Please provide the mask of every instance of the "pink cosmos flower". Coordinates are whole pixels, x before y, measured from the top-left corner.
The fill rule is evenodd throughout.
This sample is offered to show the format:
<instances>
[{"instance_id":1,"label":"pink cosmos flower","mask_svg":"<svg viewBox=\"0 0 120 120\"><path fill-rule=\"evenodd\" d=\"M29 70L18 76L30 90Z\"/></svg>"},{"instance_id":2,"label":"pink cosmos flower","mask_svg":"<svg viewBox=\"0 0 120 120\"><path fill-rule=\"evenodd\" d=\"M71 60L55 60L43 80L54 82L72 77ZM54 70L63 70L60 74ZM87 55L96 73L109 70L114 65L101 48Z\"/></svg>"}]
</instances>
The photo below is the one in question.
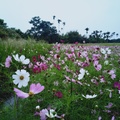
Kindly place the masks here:
<instances>
[{"instance_id":1,"label":"pink cosmos flower","mask_svg":"<svg viewBox=\"0 0 120 120\"><path fill-rule=\"evenodd\" d=\"M5 63L5 67L8 68L10 67L10 64L12 60L12 57L10 56L9 55L6 59Z\"/></svg>"},{"instance_id":2,"label":"pink cosmos flower","mask_svg":"<svg viewBox=\"0 0 120 120\"><path fill-rule=\"evenodd\" d=\"M120 83L118 82L114 82L114 86L116 89L117 87L119 91L120 89Z\"/></svg>"},{"instance_id":3,"label":"pink cosmos flower","mask_svg":"<svg viewBox=\"0 0 120 120\"><path fill-rule=\"evenodd\" d=\"M40 116L40 120L47 120L47 118L56 118L54 117L60 118L64 118L64 115L58 116L55 110L53 109L45 109L47 108L43 109L39 112L36 112L35 115L39 115Z\"/></svg>"},{"instance_id":4,"label":"pink cosmos flower","mask_svg":"<svg viewBox=\"0 0 120 120\"><path fill-rule=\"evenodd\" d=\"M93 54L92 57L94 61L98 61L100 59L101 55L99 54Z\"/></svg>"},{"instance_id":5,"label":"pink cosmos flower","mask_svg":"<svg viewBox=\"0 0 120 120\"><path fill-rule=\"evenodd\" d=\"M111 76L112 79L115 79L116 77L115 73L114 75L113 73Z\"/></svg>"},{"instance_id":6,"label":"pink cosmos flower","mask_svg":"<svg viewBox=\"0 0 120 120\"><path fill-rule=\"evenodd\" d=\"M105 80L104 76L101 76L100 78L100 82L103 83L105 82Z\"/></svg>"},{"instance_id":7,"label":"pink cosmos flower","mask_svg":"<svg viewBox=\"0 0 120 120\"><path fill-rule=\"evenodd\" d=\"M113 106L113 103L110 103L106 106L105 107L109 109Z\"/></svg>"},{"instance_id":8,"label":"pink cosmos flower","mask_svg":"<svg viewBox=\"0 0 120 120\"><path fill-rule=\"evenodd\" d=\"M40 114L41 120L46 120L47 118L46 113L48 113L48 110L46 109L42 109L40 112Z\"/></svg>"},{"instance_id":9,"label":"pink cosmos flower","mask_svg":"<svg viewBox=\"0 0 120 120\"><path fill-rule=\"evenodd\" d=\"M36 63L33 67L33 72L36 73L41 73L39 72L47 70L48 67L46 63L41 62L40 64L40 62L36 62Z\"/></svg>"},{"instance_id":10,"label":"pink cosmos flower","mask_svg":"<svg viewBox=\"0 0 120 120\"><path fill-rule=\"evenodd\" d=\"M57 68L59 71L61 68L59 64L58 64L53 63L55 68Z\"/></svg>"},{"instance_id":11,"label":"pink cosmos flower","mask_svg":"<svg viewBox=\"0 0 120 120\"><path fill-rule=\"evenodd\" d=\"M116 72L113 70L111 70L107 73L110 75L114 74Z\"/></svg>"},{"instance_id":12,"label":"pink cosmos flower","mask_svg":"<svg viewBox=\"0 0 120 120\"><path fill-rule=\"evenodd\" d=\"M115 79L116 78L115 71L116 70L111 70L107 73L110 75L111 75L111 79Z\"/></svg>"},{"instance_id":13,"label":"pink cosmos flower","mask_svg":"<svg viewBox=\"0 0 120 120\"><path fill-rule=\"evenodd\" d=\"M66 80L70 82L76 83L82 85L83 85L80 81L72 79L71 79L67 76L65 75Z\"/></svg>"},{"instance_id":14,"label":"pink cosmos flower","mask_svg":"<svg viewBox=\"0 0 120 120\"><path fill-rule=\"evenodd\" d=\"M100 71L102 67L100 63L99 65L99 61L94 61L94 66L97 71Z\"/></svg>"},{"instance_id":15,"label":"pink cosmos flower","mask_svg":"<svg viewBox=\"0 0 120 120\"><path fill-rule=\"evenodd\" d=\"M56 54L54 55L54 59L59 59L60 57L60 55Z\"/></svg>"},{"instance_id":16,"label":"pink cosmos flower","mask_svg":"<svg viewBox=\"0 0 120 120\"><path fill-rule=\"evenodd\" d=\"M58 97L58 98L62 98L63 96L62 92L58 91L56 91L54 95Z\"/></svg>"},{"instance_id":17,"label":"pink cosmos flower","mask_svg":"<svg viewBox=\"0 0 120 120\"><path fill-rule=\"evenodd\" d=\"M111 120L115 120L115 115L114 117L113 115Z\"/></svg>"},{"instance_id":18,"label":"pink cosmos flower","mask_svg":"<svg viewBox=\"0 0 120 120\"><path fill-rule=\"evenodd\" d=\"M37 94L43 91L44 90L44 86L40 86L42 85L39 83L37 84L31 84L30 86L29 93L26 93L16 88L14 88L14 90L17 96L21 98L26 98L35 94Z\"/></svg>"},{"instance_id":19,"label":"pink cosmos flower","mask_svg":"<svg viewBox=\"0 0 120 120\"><path fill-rule=\"evenodd\" d=\"M45 109L43 109L39 112L35 112L34 116L35 115L39 115L41 119L42 120L46 120L47 118L46 113L48 113L48 111L45 107Z\"/></svg>"}]
</instances>

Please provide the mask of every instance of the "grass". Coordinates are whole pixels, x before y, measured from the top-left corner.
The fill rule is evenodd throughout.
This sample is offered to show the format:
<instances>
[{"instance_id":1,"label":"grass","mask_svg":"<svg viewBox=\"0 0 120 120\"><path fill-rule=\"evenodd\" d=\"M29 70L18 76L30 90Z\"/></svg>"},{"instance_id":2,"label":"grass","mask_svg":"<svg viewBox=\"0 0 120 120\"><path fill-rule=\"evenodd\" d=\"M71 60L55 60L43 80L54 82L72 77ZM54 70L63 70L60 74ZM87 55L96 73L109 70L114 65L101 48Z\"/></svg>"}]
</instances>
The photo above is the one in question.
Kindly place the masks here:
<instances>
[{"instance_id":1,"label":"grass","mask_svg":"<svg viewBox=\"0 0 120 120\"><path fill-rule=\"evenodd\" d=\"M12 40L7 40L9 41L0 42L0 97L1 95L0 104L1 109L0 112L0 120L39 120L41 115L33 115L37 112L39 113L44 109L54 109L59 117L59 118L54 117L53 120L61 119L70 120L100 120L100 116L104 120L109 120L115 117L115 120L120 120L119 103L119 83L116 88L115 82L120 82L119 69L120 65L120 61L119 57L120 55L119 51L120 47L118 43L116 44L85 44L81 46L81 44L65 44L49 44L42 42L36 42L33 40L25 41L27 40L18 40L20 41ZM12 76L16 71L23 69L30 73L30 80L28 83L27 87L18 88L18 85L14 85ZM46 88L41 92L30 97L23 99L16 95L13 89L16 88L21 90L27 93L29 92L29 88L32 83L39 83ZM19 56L24 55L26 59L29 59L33 66L31 67L28 65L24 65L13 58L13 55L15 55L18 54ZM14 97L14 105L5 105L4 100L9 98L12 94ZM12 57L12 61L10 67L6 68L4 63L8 55ZM101 53L101 48L106 49L106 46L112 52L106 56ZM96 94L96 98L85 98L87 94L92 97ZM108 66L103 62L108 61ZM41 109L35 109L39 105ZM79 81L79 76L83 77ZM94 64L96 60L99 63ZM41 69L38 63L42 65ZM81 73L82 69L83 67L83 73ZM46 116L48 120L50 118ZM37 68L33 67L37 66Z\"/></svg>"}]
</instances>

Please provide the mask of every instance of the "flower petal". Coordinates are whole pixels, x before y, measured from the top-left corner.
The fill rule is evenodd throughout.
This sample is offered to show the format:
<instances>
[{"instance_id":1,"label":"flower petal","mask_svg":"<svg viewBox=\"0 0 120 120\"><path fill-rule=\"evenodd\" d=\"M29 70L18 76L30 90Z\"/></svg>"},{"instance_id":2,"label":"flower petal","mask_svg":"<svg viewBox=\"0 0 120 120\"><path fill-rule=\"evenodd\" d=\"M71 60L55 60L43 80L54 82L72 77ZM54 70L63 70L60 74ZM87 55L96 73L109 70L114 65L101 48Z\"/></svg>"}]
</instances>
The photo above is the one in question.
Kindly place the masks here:
<instances>
[{"instance_id":1,"label":"flower petal","mask_svg":"<svg viewBox=\"0 0 120 120\"><path fill-rule=\"evenodd\" d=\"M34 85L36 84L31 84L30 89L30 91L34 93L35 94L37 94L44 90L44 86L40 86L42 85L39 83L38 84Z\"/></svg>"},{"instance_id":2,"label":"flower petal","mask_svg":"<svg viewBox=\"0 0 120 120\"><path fill-rule=\"evenodd\" d=\"M25 56L23 55L20 56L20 60L22 63L25 59Z\"/></svg>"},{"instance_id":3,"label":"flower petal","mask_svg":"<svg viewBox=\"0 0 120 120\"><path fill-rule=\"evenodd\" d=\"M18 54L14 55L13 54L14 59L19 62L20 60Z\"/></svg>"},{"instance_id":4,"label":"flower petal","mask_svg":"<svg viewBox=\"0 0 120 120\"><path fill-rule=\"evenodd\" d=\"M25 98L29 97L29 94L22 91L16 88L14 88L14 90L17 96L21 98Z\"/></svg>"},{"instance_id":5,"label":"flower petal","mask_svg":"<svg viewBox=\"0 0 120 120\"><path fill-rule=\"evenodd\" d=\"M22 63L27 65L28 63L29 65L30 61L31 60L27 59L22 62Z\"/></svg>"},{"instance_id":6,"label":"flower petal","mask_svg":"<svg viewBox=\"0 0 120 120\"><path fill-rule=\"evenodd\" d=\"M18 75L21 75L21 71L19 70L18 69L15 73Z\"/></svg>"},{"instance_id":7,"label":"flower petal","mask_svg":"<svg viewBox=\"0 0 120 120\"><path fill-rule=\"evenodd\" d=\"M19 82L19 80L13 80L13 82L16 86Z\"/></svg>"}]
</instances>

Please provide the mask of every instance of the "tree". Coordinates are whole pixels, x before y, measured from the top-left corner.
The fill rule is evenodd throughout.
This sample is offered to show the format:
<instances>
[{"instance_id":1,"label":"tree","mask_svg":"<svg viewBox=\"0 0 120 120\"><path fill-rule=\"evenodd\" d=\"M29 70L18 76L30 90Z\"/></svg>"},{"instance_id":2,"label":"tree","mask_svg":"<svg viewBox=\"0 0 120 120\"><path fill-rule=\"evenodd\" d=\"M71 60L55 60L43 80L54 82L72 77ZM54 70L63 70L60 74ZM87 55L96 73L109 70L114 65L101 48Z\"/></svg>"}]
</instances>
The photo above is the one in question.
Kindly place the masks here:
<instances>
[{"instance_id":1,"label":"tree","mask_svg":"<svg viewBox=\"0 0 120 120\"><path fill-rule=\"evenodd\" d=\"M92 32L89 38L89 41L93 43L97 43L104 42L104 40L103 36L102 31L100 31L96 30Z\"/></svg>"},{"instance_id":2,"label":"tree","mask_svg":"<svg viewBox=\"0 0 120 120\"><path fill-rule=\"evenodd\" d=\"M37 17L33 17L31 21L28 23L32 24L32 25L31 29L26 31L26 34L32 36L34 39L39 40L41 39L48 40L48 37L52 35L57 33L56 27L51 25L54 25L48 21L45 21L41 20L39 16L35 16Z\"/></svg>"},{"instance_id":3,"label":"tree","mask_svg":"<svg viewBox=\"0 0 120 120\"><path fill-rule=\"evenodd\" d=\"M65 22L61 23L63 24L63 28L62 26L61 30L64 30L64 28L66 24Z\"/></svg>"},{"instance_id":4,"label":"tree","mask_svg":"<svg viewBox=\"0 0 120 120\"><path fill-rule=\"evenodd\" d=\"M120 36L118 35L120 34L116 33L116 37Z\"/></svg>"},{"instance_id":5,"label":"tree","mask_svg":"<svg viewBox=\"0 0 120 120\"><path fill-rule=\"evenodd\" d=\"M7 24L6 23L5 24L3 19L0 19L0 28L7 28Z\"/></svg>"},{"instance_id":6,"label":"tree","mask_svg":"<svg viewBox=\"0 0 120 120\"><path fill-rule=\"evenodd\" d=\"M61 20L59 18L58 20L58 33L60 33L60 24Z\"/></svg>"},{"instance_id":7,"label":"tree","mask_svg":"<svg viewBox=\"0 0 120 120\"><path fill-rule=\"evenodd\" d=\"M75 31L71 31L69 32L62 38L66 41L64 42L70 43L81 42L81 44L83 40L80 34L78 33L80 32Z\"/></svg>"},{"instance_id":8,"label":"tree","mask_svg":"<svg viewBox=\"0 0 120 120\"><path fill-rule=\"evenodd\" d=\"M56 16L54 14L53 19L54 21L56 17Z\"/></svg>"},{"instance_id":9,"label":"tree","mask_svg":"<svg viewBox=\"0 0 120 120\"><path fill-rule=\"evenodd\" d=\"M7 24L3 22L5 21L2 19L0 19L0 38L4 39L8 37L8 34L6 30L7 30Z\"/></svg>"},{"instance_id":10,"label":"tree","mask_svg":"<svg viewBox=\"0 0 120 120\"><path fill-rule=\"evenodd\" d=\"M86 34L88 34L89 28L84 29L86 30Z\"/></svg>"}]
</instances>

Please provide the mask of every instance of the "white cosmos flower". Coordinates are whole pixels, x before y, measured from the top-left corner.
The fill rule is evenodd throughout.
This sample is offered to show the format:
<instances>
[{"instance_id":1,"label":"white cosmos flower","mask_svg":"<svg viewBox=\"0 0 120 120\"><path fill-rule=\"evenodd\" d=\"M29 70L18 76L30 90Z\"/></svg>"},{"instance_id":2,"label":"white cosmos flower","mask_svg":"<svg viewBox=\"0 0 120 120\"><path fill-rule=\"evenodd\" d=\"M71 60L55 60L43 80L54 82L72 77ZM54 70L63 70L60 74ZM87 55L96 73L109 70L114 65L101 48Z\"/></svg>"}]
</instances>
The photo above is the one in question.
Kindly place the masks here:
<instances>
[{"instance_id":1,"label":"white cosmos flower","mask_svg":"<svg viewBox=\"0 0 120 120\"><path fill-rule=\"evenodd\" d=\"M103 62L105 63L103 64L108 65L109 63L109 61L107 60Z\"/></svg>"},{"instance_id":2,"label":"white cosmos flower","mask_svg":"<svg viewBox=\"0 0 120 120\"><path fill-rule=\"evenodd\" d=\"M50 109L49 112L46 113L46 116L50 118L53 118L57 116L57 114L54 109Z\"/></svg>"},{"instance_id":3,"label":"white cosmos flower","mask_svg":"<svg viewBox=\"0 0 120 120\"><path fill-rule=\"evenodd\" d=\"M17 70L15 73L17 74L13 74L12 77L14 79L13 82L16 86L18 83L18 87L21 88L22 86L26 87L28 84L30 77L29 79L30 74L27 72L25 72L27 71L23 69L21 70Z\"/></svg>"},{"instance_id":4,"label":"white cosmos flower","mask_svg":"<svg viewBox=\"0 0 120 120\"><path fill-rule=\"evenodd\" d=\"M107 48L103 49L105 48L101 48L100 50L102 54L111 54L111 49Z\"/></svg>"},{"instance_id":5,"label":"white cosmos flower","mask_svg":"<svg viewBox=\"0 0 120 120\"><path fill-rule=\"evenodd\" d=\"M100 50L102 54L106 54L106 50L102 48Z\"/></svg>"},{"instance_id":6,"label":"white cosmos flower","mask_svg":"<svg viewBox=\"0 0 120 120\"><path fill-rule=\"evenodd\" d=\"M111 49L107 48L106 47L106 52L107 54L111 54Z\"/></svg>"},{"instance_id":7,"label":"white cosmos flower","mask_svg":"<svg viewBox=\"0 0 120 120\"><path fill-rule=\"evenodd\" d=\"M96 94L92 95L87 95L85 96L82 94L83 97L87 99L89 99L97 97L97 95Z\"/></svg>"},{"instance_id":8,"label":"white cosmos flower","mask_svg":"<svg viewBox=\"0 0 120 120\"><path fill-rule=\"evenodd\" d=\"M21 64L26 64L26 65L30 63L30 60L29 59L25 59L25 56L23 55L22 54L19 58L18 54L14 55L13 56L16 61L23 63Z\"/></svg>"},{"instance_id":9,"label":"white cosmos flower","mask_svg":"<svg viewBox=\"0 0 120 120\"><path fill-rule=\"evenodd\" d=\"M78 76L78 80L81 80L84 76L86 71L82 68L80 70L80 74Z\"/></svg>"},{"instance_id":10,"label":"white cosmos flower","mask_svg":"<svg viewBox=\"0 0 120 120\"><path fill-rule=\"evenodd\" d=\"M37 107L36 105L36 110L39 110L40 108L39 104Z\"/></svg>"}]
</instances>

